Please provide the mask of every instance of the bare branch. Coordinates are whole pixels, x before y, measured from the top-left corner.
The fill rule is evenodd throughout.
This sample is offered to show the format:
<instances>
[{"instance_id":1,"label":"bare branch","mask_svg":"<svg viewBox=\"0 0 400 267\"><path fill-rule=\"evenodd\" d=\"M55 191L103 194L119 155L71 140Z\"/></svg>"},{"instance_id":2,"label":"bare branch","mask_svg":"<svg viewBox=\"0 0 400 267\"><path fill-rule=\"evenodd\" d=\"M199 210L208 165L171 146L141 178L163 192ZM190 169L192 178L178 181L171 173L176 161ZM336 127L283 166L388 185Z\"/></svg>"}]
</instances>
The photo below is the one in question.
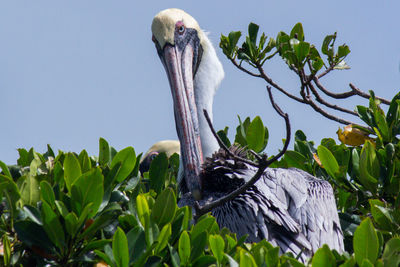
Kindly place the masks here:
<instances>
[{"instance_id":1,"label":"bare branch","mask_svg":"<svg viewBox=\"0 0 400 267\"><path fill-rule=\"evenodd\" d=\"M282 112L280 108L274 101L271 91L271 87L267 86L267 88L271 103L277 113L285 119L286 127L286 138L284 146L282 150L275 156L269 160L267 160L266 155L262 155L259 161L259 163L255 165L258 169L254 176L246 183L237 189L233 191L229 194L222 197L210 203L203 206L200 206L198 202L195 202L196 217L197 218L217 207L227 202L232 200L239 195L247 191L248 188L252 186L257 182L264 172L267 167L275 161L279 159L286 151L288 147L290 140L291 131L289 118L287 114ZM222 148L228 153L232 155L230 152L222 142L218 136L217 136L206 111L204 110L205 115L208 123L213 133L220 145L223 144ZM243 159L234 155L233 156L243 161ZM255 166L253 162L252 166Z\"/></svg>"},{"instance_id":2,"label":"bare branch","mask_svg":"<svg viewBox=\"0 0 400 267\"><path fill-rule=\"evenodd\" d=\"M318 93L314 86L313 86L311 82L307 87L309 87L314 95L317 101L322 104L330 108L343 112L356 116L358 116L359 115L355 112L347 109L330 103L325 101Z\"/></svg>"}]
</instances>

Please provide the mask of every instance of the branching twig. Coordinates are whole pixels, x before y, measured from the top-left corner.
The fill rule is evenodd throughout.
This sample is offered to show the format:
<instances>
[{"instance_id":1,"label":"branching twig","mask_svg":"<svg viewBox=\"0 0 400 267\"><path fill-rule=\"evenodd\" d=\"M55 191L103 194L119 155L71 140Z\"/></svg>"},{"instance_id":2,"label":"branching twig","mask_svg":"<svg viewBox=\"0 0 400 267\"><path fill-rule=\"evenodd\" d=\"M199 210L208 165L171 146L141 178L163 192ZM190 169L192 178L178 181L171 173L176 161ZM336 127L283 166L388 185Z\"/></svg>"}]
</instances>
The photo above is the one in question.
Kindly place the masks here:
<instances>
[{"instance_id":1,"label":"branching twig","mask_svg":"<svg viewBox=\"0 0 400 267\"><path fill-rule=\"evenodd\" d=\"M326 102L318 93L314 86L313 86L311 82L308 86L311 90L315 97L318 102L330 108L346 113L356 116L358 116L356 112L352 111L342 107Z\"/></svg>"},{"instance_id":2,"label":"branching twig","mask_svg":"<svg viewBox=\"0 0 400 267\"><path fill-rule=\"evenodd\" d=\"M318 78L319 79L326 75L327 74L334 69L335 65L330 65L326 70L317 76Z\"/></svg>"},{"instance_id":3,"label":"branching twig","mask_svg":"<svg viewBox=\"0 0 400 267\"><path fill-rule=\"evenodd\" d=\"M291 131L289 118L287 114L282 112L278 105L274 101L271 91L271 87L267 86L267 88L270 98L271 103L277 113L285 119L287 133L285 143L283 148L277 155L272 158L268 160L267 159L266 155L262 155L257 164L252 162L251 166L256 166L258 169L255 175L246 183L237 189L226 195L201 207L197 201L195 203L196 214L196 218L197 218L217 207L227 202L232 200L239 195L244 193L248 188L252 186L257 182L264 172L267 167L272 163L281 157L286 151L288 147L290 140ZM210 119L205 109L204 112L205 116L211 130L220 145L227 153L236 159L248 163L248 160L237 156L231 153L227 147L223 143L216 133L213 127Z\"/></svg>"}]
</instances>

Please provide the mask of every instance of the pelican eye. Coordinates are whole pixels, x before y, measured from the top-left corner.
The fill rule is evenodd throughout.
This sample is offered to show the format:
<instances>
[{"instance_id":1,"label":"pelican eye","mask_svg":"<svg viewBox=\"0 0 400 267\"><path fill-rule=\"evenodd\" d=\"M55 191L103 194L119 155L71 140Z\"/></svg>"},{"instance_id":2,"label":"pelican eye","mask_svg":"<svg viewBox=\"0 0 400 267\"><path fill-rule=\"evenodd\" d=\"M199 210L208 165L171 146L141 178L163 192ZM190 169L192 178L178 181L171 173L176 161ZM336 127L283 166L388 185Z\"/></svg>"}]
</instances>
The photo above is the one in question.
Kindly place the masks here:
<instances>
[{"instance_id":1,"label":"pelican eye","mask_svg":"<svg viewBox=\"0 0 400 267\"><path fill-rule=\"evenodd\" d=\"M181 36L185 31L186 29L184 24L180 21L180 23L179 21L176 25L177 31Z\"/></svg>"}]
</instances>

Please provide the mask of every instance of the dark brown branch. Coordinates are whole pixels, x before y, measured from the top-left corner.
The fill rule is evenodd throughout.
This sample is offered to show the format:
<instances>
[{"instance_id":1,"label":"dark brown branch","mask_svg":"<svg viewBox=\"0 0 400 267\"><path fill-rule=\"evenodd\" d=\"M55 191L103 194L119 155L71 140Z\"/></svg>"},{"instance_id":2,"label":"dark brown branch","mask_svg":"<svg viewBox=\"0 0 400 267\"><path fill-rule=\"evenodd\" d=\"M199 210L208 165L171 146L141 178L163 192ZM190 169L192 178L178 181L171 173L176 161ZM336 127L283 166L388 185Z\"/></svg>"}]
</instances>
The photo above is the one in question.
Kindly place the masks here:
<instances>
[{"instance_id":1,"label":"dark brown branch","mask_svg":"<svg viewBox=\"0 0 400 267\"><path fill-rule=\"evenodd\" d=\"M350 86L352 90L347 92L337 94L330 91L325 88L321 83L317 77L314 77L313 81L320 90L325 94L333 98L337 99L341 99L346 98L357 95L367 99L371 98L370 94L364 92L351 83L348 85ZM390 105L390 101L386 99L380 97L376 97L376 99L380 100L383 104Z\"/></svg>"},{"instance_id":2,"label":"dark brown branch","mask_svg":"<svg viewBox=\"0 0 400 267\"><path fill-rule=\"evenodd\" d=\"M257 66L258 69L260 73L260 77L262 78L270 84L270 85L278 90L290 98L296 101L301 103L305 103L305 101L304 100L289 93L285 90L275 83L274 83L272 79L266 75L262 67L263 66Z\"/></svg>"},{"instance_id":3,"label":"dark brown branch","mask_svg":"<svg viewBox=\"0 0 400 267\"><path fill-rule=\"evenodd\" d=\"M345 125L354 124L358 125L357 124L353 122L337 117L327 112L319 106L313 101L311 97L308 97L304 99L306 102L306 104L310 105L315 111L319 113L325 117L329 119L340 123Z\"/></svg>"},{"instance_id":4,"label":"dark brown branch","mask_svg":"<svg viewBox=\"0 0 400 267\"><path fill-rule=\"evenodd\" d=\"M313 86L311 82L307 87L309 87L318 102L328 107L333 109L356 116L358 116L359 115L355 112L347 109L330 103L325 101L318 93L314 86Z\"/></svg>"},{"instance_id":5,"label":"dark brown branch","mask_svg":"<svg viewBox=\"0 0 400 267\"><path fill-rule=\"evenodd\" d=\"M241 64L238 64L234 58L232 58L230 59L233 64L239 69L244 72L252 76L257 77L261 77L261 75L260 74L256 74L252 72L251 72L243 67L242 68Z\"/></svg>"},{"instance_id":6,"label":"dark brown branch","mask_svg":"<svg viewBox=\"0 0 400 267\"><path fill-rule=\"evenodd\" d=\"M358 93L356 94L365 98L370 98L370 95L364 92L355 86L351 83L349 85L352 89L354 91ZM379 97L376 96L375 98L381 101L383 104L390 105L391 101L383 98Z\"/></svg>"},{"instance_id":7,"label":"dark brown branch","mask_svg":"<svg viewBox=\"0 0 400 267\"><path fill-rule=\"evenodd\" d=\"M196 218L197 218L217 207L227 202L232 200L241 194L245 193L249 187L253 186L260 178L264 172L267 167L275 161L279 159L286 151L288 147L290 140L291 131L289 118L287 114L282 112L278 105L274 101L271 91L271 87L267 86L267 88L271 103L277 113L285 119L286 127L286 138L284 146L282 150L275 156L269 160L267 160L266 155L263 155L256 166L258 169L255 175L246 183L237 189L233 191L229 194L201 207L197 201L195 203L196 214ZM206 111L204 109L204 113L211 130L219 143L223 145L222 148L230 153L217 135L216 135L210 120ZM239 157L241 161L244 159ZM254 166L254 163L251 165Z\"/></svg>"}]
</instances>

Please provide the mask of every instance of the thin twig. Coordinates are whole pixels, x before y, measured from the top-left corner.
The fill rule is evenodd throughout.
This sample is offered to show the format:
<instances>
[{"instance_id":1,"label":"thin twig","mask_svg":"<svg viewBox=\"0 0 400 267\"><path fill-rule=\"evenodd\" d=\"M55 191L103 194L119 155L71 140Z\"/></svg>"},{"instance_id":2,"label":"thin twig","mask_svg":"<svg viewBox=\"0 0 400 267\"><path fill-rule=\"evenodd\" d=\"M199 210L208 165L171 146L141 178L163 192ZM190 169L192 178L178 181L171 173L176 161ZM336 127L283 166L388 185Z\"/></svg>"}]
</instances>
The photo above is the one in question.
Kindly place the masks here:
<instances>
[{"instance_id":1,"label":"thin twig","mask_svg":"<svg viewBox=\"0 0 400 267\"><path fill-rule=\"evenodd\" d=\"M283 149L275 156L269 160L267 160L266 155L262 155L261 158L256 166L258 169L255 175L246 183L237 189L231 192L231 193L201 207L197 201L195 203L196 214L196 218L197 218L219 206L220 206L227 202L232 200L241 194L245 193L249 187L253 186L259 179L262 175L267 167L272 163L281 157L286 151L288 147L290 140L290 135L291 131L289 118L287 114L282 112L278 105L274 101L271 91L271 87L267 86L267 88L270 98L271 103L277 113L285 119L287 133L285 143ZM227 151L227 153L231 154L230 152L222 142L216 134L213 128L210 120L206 111L204 109L204 113L211 130L219 143L223 149ZM243 161L241 157L238 158ZM254 163L250 165L254 166Z\"/></svg>"},{"instance_id":2,"label":"thin twig","mask_svg":"<svg viewBox=\"0 0 400 267\"><path fill-rule=\"evenodd\" d=\"M333 98L338 99L342 99L347 98L352 96L357 95L355 91L354 90L342 93L334 93L326 89L321 83L317 77L313 77L315 78L313 80L317 87L325 94Z\"/></svg>"},{"instance_id":3,"label":"thin twig","mask_svg":"<svg viewBox=\"0 0 400 267\"><path fill-rule=\"evenodd\" d=\"M258 164L254 163L254 162L238 156L232 153L226 146L220 138L216 132L213 126L210 118L206 110L204 109L203 108L203 112L205 116L207 122L210 129L217 141L219 145L227 154L235 159L256 167L258 167Z\"/></svg>"},{"instance_id":4,"label":"thin twig","mask_svg":"<svg viewBox=\"0 0 400 267\"><path fill-rule=\"evenodd\" d=\"M233 64L239 69L244 72L252 76L257 77L261 77L261 75L260 74L256 74L252 72L251 72L243 67L242 68L241 64L238 64L234 58L232 58L230 59Z\"/></svg>"},{"instance_id":5,"label":"thin twig","mask_svg":"<svg viewBox=\"0 0 400 267\"><path fill-rule=\"evenodd\" d=\"M319 79L326 75L327 74L334 69L335 65L331 65L327 68L326 69L326 70L317 76L318 78Z\"/></svg>"}]
</instances>

